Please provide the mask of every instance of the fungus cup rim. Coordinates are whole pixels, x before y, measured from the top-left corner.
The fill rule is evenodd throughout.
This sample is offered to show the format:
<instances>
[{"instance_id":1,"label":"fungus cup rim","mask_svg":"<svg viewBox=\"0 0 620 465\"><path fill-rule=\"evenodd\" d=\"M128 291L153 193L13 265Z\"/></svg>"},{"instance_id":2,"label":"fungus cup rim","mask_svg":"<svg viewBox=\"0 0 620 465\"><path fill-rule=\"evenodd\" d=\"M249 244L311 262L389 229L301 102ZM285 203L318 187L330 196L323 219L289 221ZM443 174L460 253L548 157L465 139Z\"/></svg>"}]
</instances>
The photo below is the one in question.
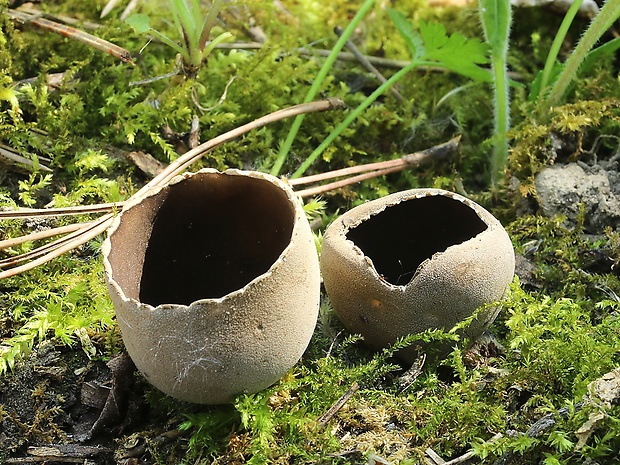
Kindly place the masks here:
<instances>
[{"instance_id":1,"label":"fungus cup rim","mask_svg":"<svg viewBox=\"0 0 620 465\"><path fill-rule=\"evenodd\" d=\"M206 303L221 304L239 297L252 287L269 277L284 260L288 252L293 246L293 240L300 225L300 215L303 211L300 201L292 189L284 180L263 172L230 168L222 172L213 168L204 168L194 172L187 172L176 176L165 184L154 186L144 193L130 199L116 215L111 225L108 229L107 235L102 245L102 250L104 269L109 285L113 286L118 296L125 302L131 302L141 309L152 311L162 311L181 308L190 309L195 306L200 307ZM137 207L145 200L160 194L162 190L184 181L196 175L204 173L233 176L243 176L266 181L282 191L285 195L293 208L292 215L293 225L288 243L267 271L257 276L243 286L221 297L199 299L192 302L188 305L175 303L166 303L155 306L127 296L121 286L114 277L113 268L108 258L112 247L111 238L121 224L123 214L133 208Z\"/></svg>"},{"instance_id":2,"label":"fungus cup rim","mask_svg":"<svg viewBox=\"0 0 620 465\"><path fill-rule=\"evenodd\" d=\"M499 227L503 229L503 225L486 209L475 202L457 193L437 188L417 188L398 192L367 202L347 211L333 222L338 226L337 232L339 239L350 245L348 249L363 259L369 272L382 285L389 289L405 292L410 288L414 288L416 279L432 261L476 239L480 240L481 236L492 233ZM433 253L433 255L420 263L410 281L402 285L394 284L381 277L375 266L373 261L353 240L348 238L347 234L353 229L390 208L405 202L432 196L442 196L461 203L470 208L487 227L483 230L465 241L450 245L445 250ZM374 207L380 204L380 208Z\"/></svg>"}]
</instances>

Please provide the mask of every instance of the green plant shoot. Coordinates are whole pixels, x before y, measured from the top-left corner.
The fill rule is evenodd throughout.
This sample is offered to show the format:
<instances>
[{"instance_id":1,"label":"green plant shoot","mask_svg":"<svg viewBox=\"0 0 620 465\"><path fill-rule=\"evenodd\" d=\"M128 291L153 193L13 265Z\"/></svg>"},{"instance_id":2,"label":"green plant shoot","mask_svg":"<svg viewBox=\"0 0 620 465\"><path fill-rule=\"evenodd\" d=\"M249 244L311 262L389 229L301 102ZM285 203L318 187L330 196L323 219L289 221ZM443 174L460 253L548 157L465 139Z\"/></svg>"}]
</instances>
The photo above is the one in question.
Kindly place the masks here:
<instances>
[{"instance_id":1,"label":"green plant shoot","mask_svg":"<svg viewBox=\"0 0 620 465\"><path fill-rule=\"evenodd\" d=\"M509 0L479 0L479 11L485 38L490 47L492 71L493 71L495 124L494 149L491 161L491 180L494 185L500 178L507 161L508 153L508 141L507 134L510 123L510 113L509 84L507 74L507 54L511 20L511 8Z\"/></svg>"},{"instance_id":2,"label":"green plant shoot","mask_svg":"<svg viewBox=\"0 0 620 465\"><path fill-rule=\"evenodd\" d=\"M139 33L149 33L176 51L182 57L185 73L191 76L195 74L204 60L218 44L232 36L231 32L223 32L209 43L209 36L223 4L223 0L214 0L206 16L202 15L199 0L169 0L168 4L179 39L177 42L150 26L150 21L148 15L138 14L130 16L125 20Z\"/></svg>"},{"instance_id":3,"label":"green plant shoot","mask_svg":"<svg viewBox=\"0 0 620 465\"><path fill-rule=\"evenodd\" d=\"M544 102L543 108L548 108L559 103L568 89L569 85L576 75L581 65L587 57L590 50L602 36L613 24L620 16L620 0L607 0L597 15L593 20L564 65Z\"/></svg>"},{"instance_id":4,"label":"green plant shoot","mask_svg":"<svg viewBox=\"0 0 620 465\"><path fill-rule=\"evenodd\" d=\"M328 57L325 61L305 98L304 103L311 102L316 96L328 73L335 62L339 52L341 51L359 23L373 6L375 2L374 0L366 0L366 1L343 32ZM284 142L281 144L278 156L270 172L273 176L278 176L304 119L306 115L302 114L296 117Z\"/></svg>"},{"instance_id":5,"label":"green plant shoot","mask_svg":"<svg viewBox=\"0 0 620 465\"><path fill-rule=\"evenodd\" d=\"M540 89L543 93L549 83L556 60L562 44L571 25L583 1L584 0L574 0L566 14L555 37L548 55L545 64L542 74L540 85Z\"/></svg>"},{"instance_id":6,"label":"green plant shoot","mask_svg":"<svg viewBox=\"0 0 620 465\"><path fill-rule=\"evenodd\" d=\"M311 165L329 145L367 108L380 96L393 85L418 66L441 66L447 69L478 81L491 82L491 75L478 65L488 62L486 45L477 39L468 39L457 32L448 35L445 28L442 24L430 22L420 22L420 32L416 31L403 14L388 8L388 13L400 34L404 39L412 58L411 62L380 86L351 112L310 155L292 176L293 179L302 176Z\"/></svg>"}]
</instances>

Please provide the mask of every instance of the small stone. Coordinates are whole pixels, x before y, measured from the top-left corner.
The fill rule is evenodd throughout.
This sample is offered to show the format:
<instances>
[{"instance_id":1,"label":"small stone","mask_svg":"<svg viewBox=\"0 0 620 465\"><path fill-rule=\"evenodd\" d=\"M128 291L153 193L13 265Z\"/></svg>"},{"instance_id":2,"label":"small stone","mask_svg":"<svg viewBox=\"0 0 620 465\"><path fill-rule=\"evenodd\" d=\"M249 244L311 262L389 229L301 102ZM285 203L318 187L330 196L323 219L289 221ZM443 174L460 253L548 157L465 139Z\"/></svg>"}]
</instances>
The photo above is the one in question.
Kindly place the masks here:
<instances>
[{"instance_id":1,"label":"small stone","mask_svg":"<svg viewBox=\"0 0 620 465\"><path fill-rule=\"evenodd\" d=\"M569 163L564 165L554 165L543 169L537 176L535 180L535 185L542 210L545 215L551 217L558 215L566 216L567 227L573 227L577 225L583 210L584 230L591 233L600 233L607 226L616 227L620 222L620 195L612 190L610 180L606 171L599 166L588 167L584 168L576 163Z\"/></svg>"}]
</instances>

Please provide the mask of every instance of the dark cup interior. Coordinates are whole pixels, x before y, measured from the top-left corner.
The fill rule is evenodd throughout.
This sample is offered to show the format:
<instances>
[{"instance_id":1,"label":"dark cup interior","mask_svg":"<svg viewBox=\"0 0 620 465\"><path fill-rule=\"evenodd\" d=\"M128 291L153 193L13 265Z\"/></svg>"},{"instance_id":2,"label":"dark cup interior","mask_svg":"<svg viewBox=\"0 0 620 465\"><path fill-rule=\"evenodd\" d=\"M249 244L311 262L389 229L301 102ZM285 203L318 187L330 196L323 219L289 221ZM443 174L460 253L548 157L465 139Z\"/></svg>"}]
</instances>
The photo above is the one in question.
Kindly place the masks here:
<instances>
[{"instance_id":1,"label":"dark cup interior","mask_svg":"<svg viewBox=\"0 0 620 465\"><path fill-rule=\"evenodd\" d=\"M458 200L443 195L434 195L405 200L372 216L347 232L346 237L362 250L365 255L371 259L378 274L386 281L394 285L405 285L410 282L421 263L430 258L436 253L445 251L449 246L460 244L472 238L487 229L487 224L481 220L474 210Z\"/></svg>"},{"instance_id":2,"label":"dark cup interior","mask_svg":"<svg viewBox=\"0 0 620 465\"><path fill-rule=\"evenodd\" d=\"M163 189L156 195L122 213L120 225L111 237L112 252L109 258L114 278L128 297L156 306L162 304L179 304L188 305L196 300L222 297L245 286L260 275L268 271L290 242L295 220L295 209L285 191L265 179L218 173L199 173Z\"/></svg>"}]
</instances>

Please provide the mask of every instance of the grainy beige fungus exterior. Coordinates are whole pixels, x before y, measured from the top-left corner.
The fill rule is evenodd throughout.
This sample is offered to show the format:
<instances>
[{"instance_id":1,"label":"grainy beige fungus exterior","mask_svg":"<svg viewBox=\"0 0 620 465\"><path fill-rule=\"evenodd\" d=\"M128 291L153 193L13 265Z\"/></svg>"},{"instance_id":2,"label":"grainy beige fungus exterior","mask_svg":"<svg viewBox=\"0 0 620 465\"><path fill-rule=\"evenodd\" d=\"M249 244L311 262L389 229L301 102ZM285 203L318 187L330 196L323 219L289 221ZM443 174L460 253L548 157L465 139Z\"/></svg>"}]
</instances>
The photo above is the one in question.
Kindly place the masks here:
<instances>
[{"instance_id":1,"label":"grainy beige fungus exterior","mask_svg":"<svg viewBox=\"0 0 620 465\"><path fill-rule=\"evenodd\" d=\"M214 404L231 402L237 394L259 391L274 383L298 361L307 347L316 323L320 294L319 264L312 235L300 202L289 187L277 178L260 173L231 170L222 173L207 169L174 179L171 183L129 203L115 220L103 247L104 263L107 282L127 350L137 367L153 385L169 395L188 402Z\"/></svg>"},{"instance_id":2,"label":"grainy beige fungus exterior","mask_svg":"<svg viewBox=\"0 0 620 465\"><path fill-rule=\"evenodd\" d=\"M321 262L324 285L335 311L349 331L363 335L365 341L374 348L382 348L409 334L419 333L431 328L450 328L470 316L483 305L502 300L514 275L514 251L507 233L497 219L479 205L457 194L437 189L415 189L394 194L360 205L345 213L328 227L323 239ZM497 309L489 308L479 314L466 331L468 336L475 337L481 334L497 315ZM413 361L416 355L414 349L406 349L397 354L407 361Z\"/></svg>"}]
</instances>

